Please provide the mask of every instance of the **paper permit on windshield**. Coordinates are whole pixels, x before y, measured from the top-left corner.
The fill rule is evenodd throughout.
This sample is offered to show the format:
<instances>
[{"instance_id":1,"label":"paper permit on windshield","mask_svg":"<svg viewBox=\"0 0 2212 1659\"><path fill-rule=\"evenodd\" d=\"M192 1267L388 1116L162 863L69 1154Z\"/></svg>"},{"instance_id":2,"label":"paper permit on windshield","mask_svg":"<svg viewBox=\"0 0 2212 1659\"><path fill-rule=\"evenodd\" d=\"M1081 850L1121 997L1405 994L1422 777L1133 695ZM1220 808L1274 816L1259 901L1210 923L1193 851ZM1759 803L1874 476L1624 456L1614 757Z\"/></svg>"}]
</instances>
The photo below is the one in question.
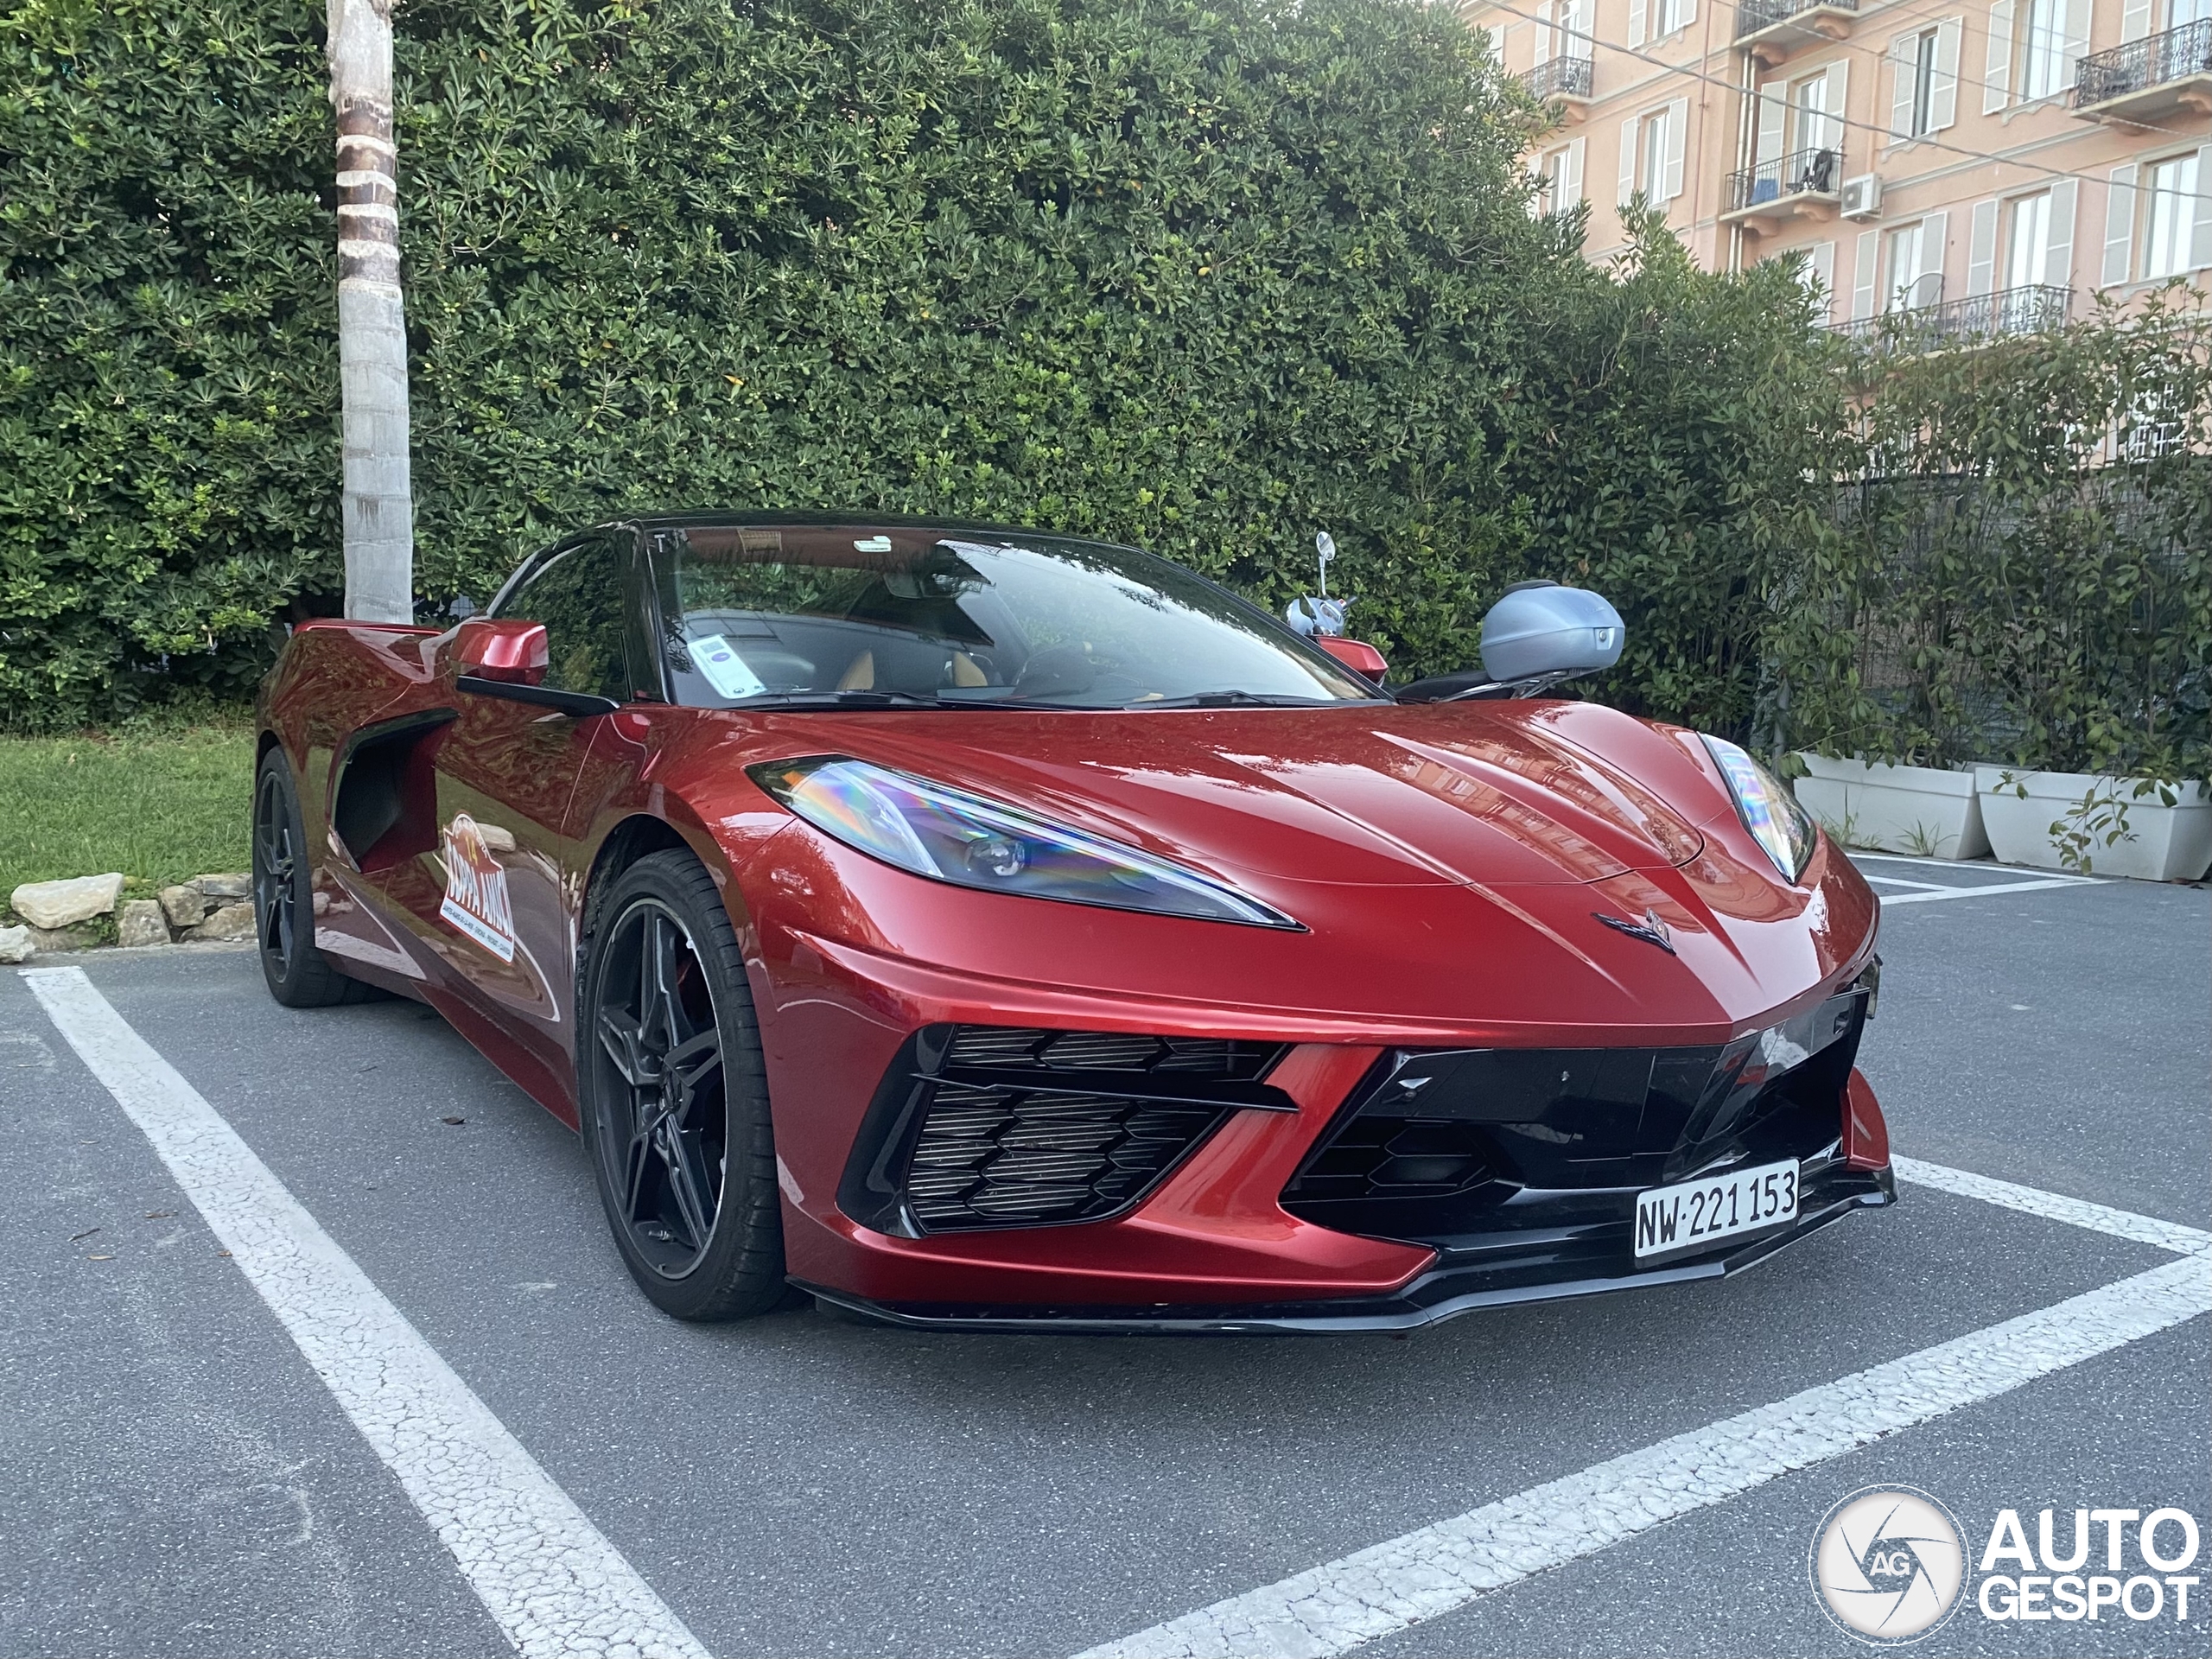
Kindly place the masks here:
<instances>
[{"instance_id":1,"label":"paper permit on windshield","mask_svg":"<svg viewBox=\"0 0 2212 1659\"><path fill-rule=\"evenodd\" d=\"M749 667L722 635L715 635L691 641L688 648L692 660L719 695L734 700L760 695L767 690L765 683Z\"/></svg>"}]
</instances>

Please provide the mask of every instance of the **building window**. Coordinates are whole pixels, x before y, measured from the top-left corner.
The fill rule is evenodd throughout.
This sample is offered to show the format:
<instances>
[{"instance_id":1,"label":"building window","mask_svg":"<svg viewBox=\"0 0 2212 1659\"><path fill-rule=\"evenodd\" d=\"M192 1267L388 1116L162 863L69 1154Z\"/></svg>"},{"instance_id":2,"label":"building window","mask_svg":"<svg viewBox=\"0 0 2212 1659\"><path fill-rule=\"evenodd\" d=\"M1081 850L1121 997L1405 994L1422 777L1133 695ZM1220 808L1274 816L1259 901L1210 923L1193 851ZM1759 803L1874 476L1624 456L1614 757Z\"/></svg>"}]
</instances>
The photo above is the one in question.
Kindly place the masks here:
<instances>
[{"instance_id":1,"label":"building window","mask_svg":"<svg viewBox=\"0 0 2212 1659\"><path fill-rule=\"evenodd\" d=\"M2050 195L2046 192L2016 199L2009 205L2011 218L2003 286L2008 289L2042 285L2051 279L2046 269L2050 245Z\"/></svg>"},{"instance_id":2,"label":"building window","mask_svg":"<svg viewBox=\"0 0 2212 1659\"><path fill-rule=\"evenodd\" d=\"M1931 108L1936 64L1937 31L1932 29L1922 32L1910 42L1910 53L1909 67L1911 77L1910 124L1908 130L1910 136L1920 137L1933 130Z\"/></svg>"},{"instance_id":3,"label":"building window","mask_svg":"<svg viewBox=\"0 0 2212 1659\"><path fill-rule=\"evenodd\" d=\"M1831 113L1830 77L1827 70L1796 82L1792 87L1790 98L1795 151L1809 151L1834 148L1840 122Z\"/></svg>"},{"instance_id":4,"label":"building window","mask_svg":"<svg viewBox=\"0 0 2212 1659\"><path fill-rule=\"evenodd\" d=\"M2070 85L2064 15L2066 0L2028 0L2024 10L2026 22L2021 84L2021 98L2030 101L2060 94Z\"/></svg>"},{"instance_id":5,"label":"building window","mask_svg":"<svg viewBox=\"0 0 2212 1659\"><path fill-rule=\"evenodd\" d=\"M1539 160L1536 207L1540 213L1549 214L1570 210L1582 200L1582 140L1546 152Z\"/></svg>"},{"instance_id":6,"label":"building window","mask_svg":"<svg viewBox=\"0 0 2212 1659\"><path fill-rule=\"evenodd\" d=\"M1637 188L1654 204L1667 200L1665 169L1669 142L1669 110L1662 109L1644 117L1640 123Z\"/></svg>"},{"instance_id":7,"label":"building window","mask_svg":"<svg viewBox=\"0 0 2212 1659\"><path fill-rule=\"evenodd\" d=\"M2199 154L2193 152L2151 164L2146 170L2146 231L2144 249L2143 276L2147 281L2186 274L2191 267L2191 245L2199 185Z\"/></svg>"},{"instance_id":8,"label":"building window","mask_svg":"<svg viewBox=\"0 0 2212 1659\"><path fill-rule=\"evenodd\" d=\"M1885 275L1883 308L1885 312L1910 309L1917 304L1923 227L1917 222L1889 232L1885 248Z\"/></svg>"},{"instance_id":9,"label":"building window","mask_svg":"<svg viewBox=\"0 0 2212 1659\"><path fill-rule=\"evenodd\" d=\"M1651 0L1652 33L1655 38L1669 36L1688 25L1689 8L1687 0Z\"/></svg>"}]
</instances>

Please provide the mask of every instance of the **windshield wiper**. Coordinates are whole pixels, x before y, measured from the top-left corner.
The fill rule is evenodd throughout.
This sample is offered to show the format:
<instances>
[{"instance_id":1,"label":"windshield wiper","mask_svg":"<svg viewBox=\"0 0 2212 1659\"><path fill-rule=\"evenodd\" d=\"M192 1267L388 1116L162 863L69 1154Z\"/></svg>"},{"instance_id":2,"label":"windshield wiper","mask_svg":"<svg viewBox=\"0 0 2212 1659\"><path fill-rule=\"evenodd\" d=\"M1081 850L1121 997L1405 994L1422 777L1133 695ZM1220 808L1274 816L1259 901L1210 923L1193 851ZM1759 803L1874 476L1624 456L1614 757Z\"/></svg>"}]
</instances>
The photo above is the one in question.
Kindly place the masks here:
<instances>
[{"instance_id":1,"label":"windshield wiper","mask_svg":"<svg viewBox=\"0 0 2212 1659\"><path fill-rule=\"evenodd\" d=\"M1241 690L1194 694L1179 697L1155 699L1122 705L1130 711L1167 709L1246 707L1325 707L1347 700L1333 698L1319 698L1274 694L1256 694Z\"/></svg>"},{"instance_id":2,"label":"windshield wiper","mask_svg":"<svg viewBox=\"0 0 2212 1659\"><path fill-rule=\"evenodd\" d=\"M960 698L898 691L852 690L827 693L806 692L757 696L728 706L746 709L759 709L776 711L870 709L1007 709L1020 710L1065 709L1069 705L1028 700Z\"/></svg>"}]
</instances>

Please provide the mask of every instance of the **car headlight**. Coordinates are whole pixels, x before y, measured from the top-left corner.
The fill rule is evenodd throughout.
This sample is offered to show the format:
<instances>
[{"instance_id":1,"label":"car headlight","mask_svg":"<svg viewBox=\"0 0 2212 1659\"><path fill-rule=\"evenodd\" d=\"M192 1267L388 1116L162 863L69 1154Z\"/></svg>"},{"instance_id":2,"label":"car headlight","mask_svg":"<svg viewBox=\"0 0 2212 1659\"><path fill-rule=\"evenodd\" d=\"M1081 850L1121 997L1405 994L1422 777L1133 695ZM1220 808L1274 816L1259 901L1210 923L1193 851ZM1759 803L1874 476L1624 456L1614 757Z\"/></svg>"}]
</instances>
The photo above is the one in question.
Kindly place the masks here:
<instances>
[{"instance_id":1,"label":"car headlight","mask_svg":"<svg viewBox=\"0 0 2212 1659\"><path fill-rule=\"evenodd\" d=\"M1299 930L1297 921L1244 893L1160 858L905 773L847 757L830 755L755 765L747 772L771 797L813 826L852 848L920 876L985 891L1186 918Z\"/></svg>"},{"instance_id":2,"label":"car headlight","mask_svg":"<svg viewBox=\"0 0 2212 1659\"><path fill-rule=\"evenodd\" d=\"M1816 843L1816 830L1809 815L1781 781L1739 746L1712 735L1700 735L1726 782L1743 823L1787 879L1795 883L1809 860Z\"/></svg>"}]
</instances>

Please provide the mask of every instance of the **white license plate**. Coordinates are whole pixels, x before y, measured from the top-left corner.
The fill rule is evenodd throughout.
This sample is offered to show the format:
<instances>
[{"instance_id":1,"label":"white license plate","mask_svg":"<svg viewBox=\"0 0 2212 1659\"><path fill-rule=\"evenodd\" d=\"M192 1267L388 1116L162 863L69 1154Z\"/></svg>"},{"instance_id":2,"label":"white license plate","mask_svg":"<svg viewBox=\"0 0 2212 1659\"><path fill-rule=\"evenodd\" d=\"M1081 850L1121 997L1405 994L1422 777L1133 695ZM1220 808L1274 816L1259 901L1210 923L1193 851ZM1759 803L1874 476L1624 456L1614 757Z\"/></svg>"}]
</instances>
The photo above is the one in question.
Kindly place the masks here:
<instances>
[{"instance_id":1,"label":"white license plate","mask_svg":"<svg viewBox=\"0 0 2212 1659\"><path fill-rule=\"evenodd\" d=\"M1798 1209L1799 1164L1795 1160L1732 1170L1697 1180L1644 1191L1637 1198L1633 1255L1640 1262L1699 1249L1737 1235L1765 1230L1795 1220Z\"/></svg>"}]
</instances>

